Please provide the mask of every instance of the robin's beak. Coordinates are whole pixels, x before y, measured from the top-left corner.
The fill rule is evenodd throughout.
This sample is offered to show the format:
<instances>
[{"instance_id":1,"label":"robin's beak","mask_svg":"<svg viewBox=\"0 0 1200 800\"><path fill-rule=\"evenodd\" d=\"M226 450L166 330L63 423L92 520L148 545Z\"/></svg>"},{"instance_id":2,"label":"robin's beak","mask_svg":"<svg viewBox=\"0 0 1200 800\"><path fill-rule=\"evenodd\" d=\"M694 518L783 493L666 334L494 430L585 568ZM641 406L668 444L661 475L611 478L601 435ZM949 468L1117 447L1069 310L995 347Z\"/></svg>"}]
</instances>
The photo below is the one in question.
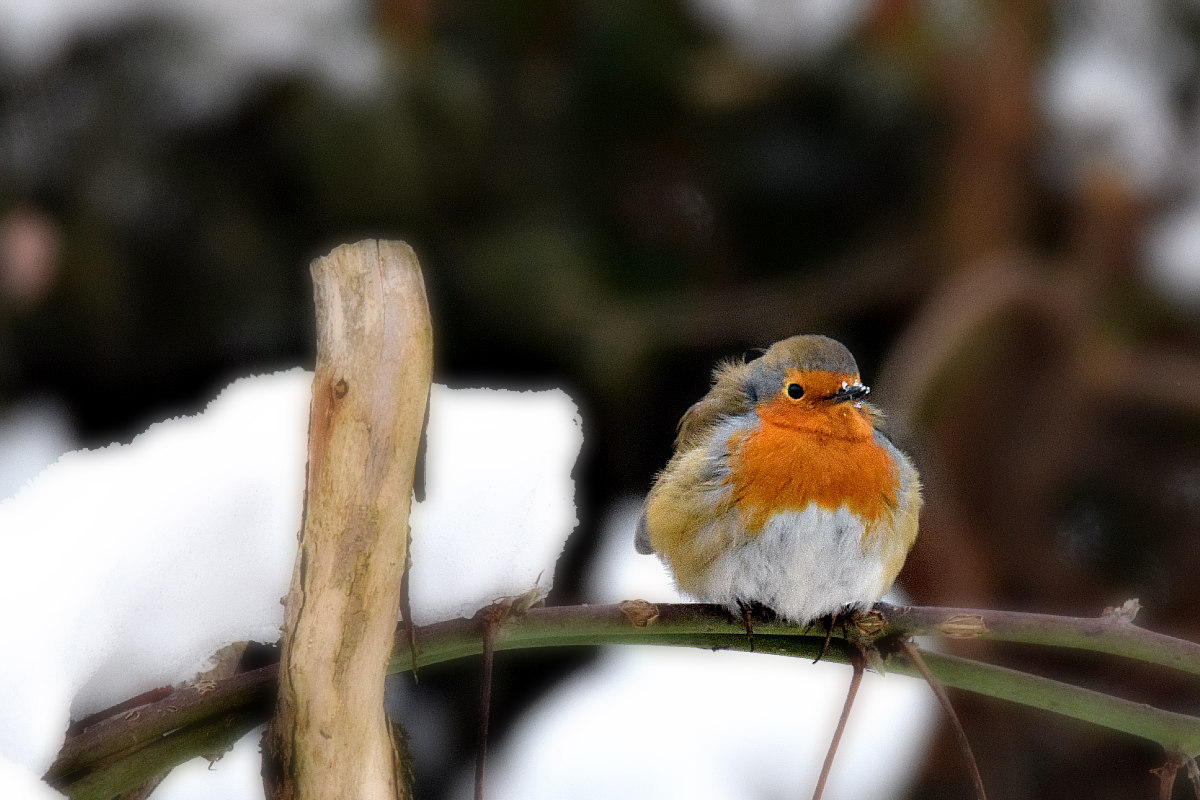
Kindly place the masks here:
<instances>
[{"instance_id":1,"label":"robin's beak","mask_svg":"<svg viewBox=\"0 0 1200 800\"><path fill-rule=\"evenodd\" d=\"M829 398L831 402L837 403L860 400L870 392L870 388L860 383L853 384L844 384L840 391L834 394Z\"/></svg>"}]
</instances>

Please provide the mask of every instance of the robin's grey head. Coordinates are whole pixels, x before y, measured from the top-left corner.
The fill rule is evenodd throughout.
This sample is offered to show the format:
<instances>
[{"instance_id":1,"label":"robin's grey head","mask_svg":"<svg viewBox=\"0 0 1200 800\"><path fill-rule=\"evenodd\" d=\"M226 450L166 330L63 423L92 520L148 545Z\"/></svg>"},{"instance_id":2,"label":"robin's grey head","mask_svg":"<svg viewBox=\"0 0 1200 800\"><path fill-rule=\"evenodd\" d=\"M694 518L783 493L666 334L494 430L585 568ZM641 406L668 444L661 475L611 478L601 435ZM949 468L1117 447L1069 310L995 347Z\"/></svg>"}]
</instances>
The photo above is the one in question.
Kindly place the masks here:
<instances>
[{"instance_id":1,"label":"robin's grey head","mask_svg":"<svg viewBox=\"0 0 1200 800\"><path fill-rule=\"evenodd\" d=\"M797 380L797 374L824 373L838 377L838 385L835 391L829 392L822 381L822 398L837 402L860 399L870 390L860 384L858 367L853 356L846 347L834 339L821 335L798 335L776 342L760 357L748 363L744 389L752 405L775 398L783 392L793 399L800 399L809 389L802 380Z\"/></svg>"}]
</instances>

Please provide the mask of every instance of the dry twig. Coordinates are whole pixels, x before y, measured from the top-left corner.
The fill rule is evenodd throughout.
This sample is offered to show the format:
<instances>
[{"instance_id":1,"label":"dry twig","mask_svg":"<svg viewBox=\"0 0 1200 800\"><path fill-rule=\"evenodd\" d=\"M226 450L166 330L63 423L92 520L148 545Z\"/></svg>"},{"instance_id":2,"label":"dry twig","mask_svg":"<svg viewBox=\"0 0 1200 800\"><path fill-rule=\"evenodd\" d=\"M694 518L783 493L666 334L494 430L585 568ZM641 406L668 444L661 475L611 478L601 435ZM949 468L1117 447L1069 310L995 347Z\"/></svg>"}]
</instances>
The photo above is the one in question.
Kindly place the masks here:
<instances>
[{"instance_id":1,"label":"dry twig","mask_svg":"<svg viewBox=\"0 0 1200 800\"><path fill-rule=\"evenodd\" d=\"M853 673L843 709L834 733L813 794L813 800L820 800L824 790L838 748L857 694L862 681L865 668L865 659L861 651L850 654Z\"/></svg>"},{"instance_id":2,"label":"dry twig","mask_svg":"<svg viewBox=\"0 0 1200 800\"><path fill-rule=\"evenodd\" d=\"M897 641L908 658L925 679L935 694L950 720L960 747L967 762L978 800L986 800L986 794L977 763L962 725L944 689L926 664L917 647L905 638Z\"/></svg>"},{"instance_id":3,"label":"dry twig","mask_svg":"<svg viewBox=\"0 0 1200 800\"><path fill-rule=\"evenodd\" d=\"M487 607L481 612L482 626L481 634L482 644L482 667L480 704L478 714L477 743L474 794L475 800L483 800L484 788L484 776L490 715L491 697L495 643L500 626L508 611L508 607L498 603Z\"/></svg>"}]
</instances>

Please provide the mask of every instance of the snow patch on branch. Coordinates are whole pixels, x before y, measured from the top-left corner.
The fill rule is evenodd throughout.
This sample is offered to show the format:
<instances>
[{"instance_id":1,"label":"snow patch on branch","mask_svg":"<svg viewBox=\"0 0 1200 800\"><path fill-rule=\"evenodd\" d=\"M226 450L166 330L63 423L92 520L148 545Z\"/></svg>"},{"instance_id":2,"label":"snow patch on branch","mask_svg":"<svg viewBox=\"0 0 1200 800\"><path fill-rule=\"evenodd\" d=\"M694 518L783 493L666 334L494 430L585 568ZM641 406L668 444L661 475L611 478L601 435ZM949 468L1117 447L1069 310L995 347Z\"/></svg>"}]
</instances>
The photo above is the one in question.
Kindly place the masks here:
<instances>
[{"instance_id":1,"label":"snow patch on branch","mask_svg":"<svg viewBox=\"0 0 1200 800\"><path fill-rule=\"evenodd\" d=\"M301 523L312 374L298 369L234 382L202 414L159 422L128 444L66 454L0 508L0 687L0 742L0 797L23 797L19 782L43 774L62 744L68 722L156 687L181 684L210 666L213 652L235 641L277 641ZM521 393L491 390L453 390L438 386L432 390L426 476L427 498L413 508L413 609L419 623L468 614L499 597L550 586L556 559L576 521L571 470L583 440L575 404L561 391Z\"/></svg>"}]
</instances>

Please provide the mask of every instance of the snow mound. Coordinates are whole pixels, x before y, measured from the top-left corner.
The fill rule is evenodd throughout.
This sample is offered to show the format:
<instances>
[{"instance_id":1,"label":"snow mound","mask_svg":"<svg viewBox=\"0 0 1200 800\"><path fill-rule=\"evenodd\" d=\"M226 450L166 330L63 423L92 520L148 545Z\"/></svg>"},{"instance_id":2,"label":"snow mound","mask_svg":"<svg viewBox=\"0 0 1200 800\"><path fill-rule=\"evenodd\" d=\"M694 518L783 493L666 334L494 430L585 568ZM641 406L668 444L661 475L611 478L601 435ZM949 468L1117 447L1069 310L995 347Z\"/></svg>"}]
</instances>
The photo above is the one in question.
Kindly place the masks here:
<instances>
[{"instance_id":1,"label":"snow mound","mask_svg":"<svg viewBox=\"0 0 1200 800\"><path fill-rule=\"evenodd\" d=\"M69 721L160 686L180 684L211 666L212 653L234 641L277 641L301 523L312 374L297 370L235 381L199 415L158 422L128 444L66 454L0 508L0 686L22 688L0 694L0 781L41 776L59 750ZM570 473L583 439L573 402L561 391L523 393L434 387L431 398L426 479L428 497L413 509L413 615L422 622L471 613L495 598L550 586L555 562L575 522L574 488ZM14 790L0 797L27 796Z\"/></svg>"}]
</instances>

